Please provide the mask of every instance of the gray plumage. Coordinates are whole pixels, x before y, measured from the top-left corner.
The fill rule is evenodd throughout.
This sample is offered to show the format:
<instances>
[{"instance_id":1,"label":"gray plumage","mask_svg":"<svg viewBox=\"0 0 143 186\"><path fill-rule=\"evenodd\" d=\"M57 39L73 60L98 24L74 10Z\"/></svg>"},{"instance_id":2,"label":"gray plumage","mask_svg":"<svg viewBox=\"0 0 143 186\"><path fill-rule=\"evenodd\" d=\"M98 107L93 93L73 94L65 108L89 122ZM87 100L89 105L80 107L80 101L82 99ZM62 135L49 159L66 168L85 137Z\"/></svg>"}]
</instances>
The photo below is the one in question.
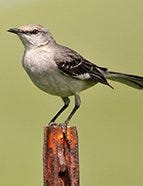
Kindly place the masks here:
<instances>
[{"instance_id":1,"label":"gray plumage","mask_svg":"<svg viewBox=\"0 0 143 186\"><path fill-rule=\"evenodd\" d=\"M60 96L64 102L64 106L60 110L52 119L49 124L54 123L57 118L68 106L70 102L68 97L74 95L75 97L75 106L72 111L67 118L64 124L66 126L80 105L80 101L79 92L92 86L98 83L100 83L113 87L108 83L107 79L119 82L138 89L143 89L143 77L116 72L108 71L108 68L100 67L90 62L80 55L80 54L73 50L58 44L54 39L48 29L42 26L38 25L27 25L18 28L10 29L7 31L17 34L25 46L25 50L22 63L24 68L35 85L44 91L53 95Z\"/></svg>"}]
</instances>

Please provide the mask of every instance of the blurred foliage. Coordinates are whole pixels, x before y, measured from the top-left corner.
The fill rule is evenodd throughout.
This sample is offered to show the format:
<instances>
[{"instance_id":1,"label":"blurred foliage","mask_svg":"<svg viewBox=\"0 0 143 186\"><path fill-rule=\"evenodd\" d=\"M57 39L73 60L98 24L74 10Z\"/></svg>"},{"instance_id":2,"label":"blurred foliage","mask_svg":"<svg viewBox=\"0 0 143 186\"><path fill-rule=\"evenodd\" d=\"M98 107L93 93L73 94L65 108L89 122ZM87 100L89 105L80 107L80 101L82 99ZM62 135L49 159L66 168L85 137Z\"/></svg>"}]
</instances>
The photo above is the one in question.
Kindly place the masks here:
<instances>
[{"instance_id":1,"label":"blurred foliage","mask_svg":"<svg viewBox=\"0 0 143 186\"><path fill-rule=\"evenodd\" d=\"M143 13L142 9L143 5L143 1L137 0L122 0L118 1L112 0L90 0L86 1L78 0L49 0L37 1L7 1L1 0L0 5L0 46L1 52L0 67L1 71L0 76L1 92L0 101L1 105L0 110L0 145L1 149L0 156L0 185L5 186L42 186L42 157L43 127L60 107L62 102L59 98L48 95L36 88L31 82L21 66L21 60L23 52L23 46L16 36L6 32L8 28L14 27L30 23L36 23L47 26L53 34L57 41L78 51L85 57L98 65L107 67L113 70L126 72L141 75L143 76ZM143 150L142 146L143 138L143 121L142 117L143 97L143 92L135 90L117 83L111 82L115 89L113 90L102 85L98 85L86 91L81 94L82 102L82 106L70 124L78 126L80 145L80 173L82 186L143 186L142 168L143 170ZM62 116L59 121L63 121L73 105Z\"/></svg>"}]
</instances>

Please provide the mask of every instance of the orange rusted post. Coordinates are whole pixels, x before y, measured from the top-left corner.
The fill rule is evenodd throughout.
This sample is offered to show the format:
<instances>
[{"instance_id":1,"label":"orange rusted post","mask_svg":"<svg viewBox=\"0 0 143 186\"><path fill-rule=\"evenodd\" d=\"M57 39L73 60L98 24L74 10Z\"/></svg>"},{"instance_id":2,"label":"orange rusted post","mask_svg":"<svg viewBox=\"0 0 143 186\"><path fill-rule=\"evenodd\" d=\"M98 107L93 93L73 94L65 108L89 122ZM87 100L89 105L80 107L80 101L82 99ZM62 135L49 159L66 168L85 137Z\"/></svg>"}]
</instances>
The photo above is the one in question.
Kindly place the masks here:
<instances>
[{"instance_id":1,"label":"orange rusted post","mask_svg":"<svg viewBox=\"0 0 143 186\"><path fill-rule=\"evenodd\" d=\"M78 137L76 127L68 127L67 130L67 141L63 135L62 128L59 126L46 126L44 129L44 145L43 152L44 170L43 168L44 174L44 186L79 186L79 167L78 148ZM68 139L68 144L67 142Z\"/></svg>"}]
</instances>

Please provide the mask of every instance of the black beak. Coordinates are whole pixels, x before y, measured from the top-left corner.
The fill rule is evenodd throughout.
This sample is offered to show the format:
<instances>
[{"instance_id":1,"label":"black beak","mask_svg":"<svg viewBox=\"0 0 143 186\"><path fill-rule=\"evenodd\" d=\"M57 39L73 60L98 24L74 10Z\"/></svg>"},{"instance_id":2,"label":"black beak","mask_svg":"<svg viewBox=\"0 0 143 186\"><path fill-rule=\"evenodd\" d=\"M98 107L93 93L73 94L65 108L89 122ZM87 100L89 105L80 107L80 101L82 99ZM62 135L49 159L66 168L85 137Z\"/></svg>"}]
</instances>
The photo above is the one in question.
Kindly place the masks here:
<instances>
[{"instance_id":1,"label":"black beak","mask_svg":"<svg viewBox=\"0 0 143 186\"><path fill-rule=\"evenodd\" d=\"M21 32L21 30L17 28L12 28L6 31L17 34Z\"/></svg>"}]
</instances>

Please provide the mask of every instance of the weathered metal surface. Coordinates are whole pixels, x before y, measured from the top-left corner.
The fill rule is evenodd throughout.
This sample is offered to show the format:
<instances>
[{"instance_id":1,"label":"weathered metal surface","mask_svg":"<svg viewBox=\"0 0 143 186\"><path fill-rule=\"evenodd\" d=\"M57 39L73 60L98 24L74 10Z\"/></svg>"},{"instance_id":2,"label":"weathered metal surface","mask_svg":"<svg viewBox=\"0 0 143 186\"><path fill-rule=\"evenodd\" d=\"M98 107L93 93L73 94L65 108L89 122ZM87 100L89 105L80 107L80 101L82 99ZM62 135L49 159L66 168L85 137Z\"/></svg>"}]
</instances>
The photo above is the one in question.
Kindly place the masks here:
<instances>
[{"instance_id":1,"label":"weathered metal surface","mask_svg":"<svg viewBox=\"0 0 143 186\"><path fill-rule=\"evenodd\" d=\"M64 136L63 135L62 128L59 126L48 126L44 128L44 140L43 157L44 165L44 186L79 186L79 168L78 147L78 137L76 127L68 127L67 129L67 141ZM68 139L68 145L67 142Z\"/></svg>"}]
</instances>

